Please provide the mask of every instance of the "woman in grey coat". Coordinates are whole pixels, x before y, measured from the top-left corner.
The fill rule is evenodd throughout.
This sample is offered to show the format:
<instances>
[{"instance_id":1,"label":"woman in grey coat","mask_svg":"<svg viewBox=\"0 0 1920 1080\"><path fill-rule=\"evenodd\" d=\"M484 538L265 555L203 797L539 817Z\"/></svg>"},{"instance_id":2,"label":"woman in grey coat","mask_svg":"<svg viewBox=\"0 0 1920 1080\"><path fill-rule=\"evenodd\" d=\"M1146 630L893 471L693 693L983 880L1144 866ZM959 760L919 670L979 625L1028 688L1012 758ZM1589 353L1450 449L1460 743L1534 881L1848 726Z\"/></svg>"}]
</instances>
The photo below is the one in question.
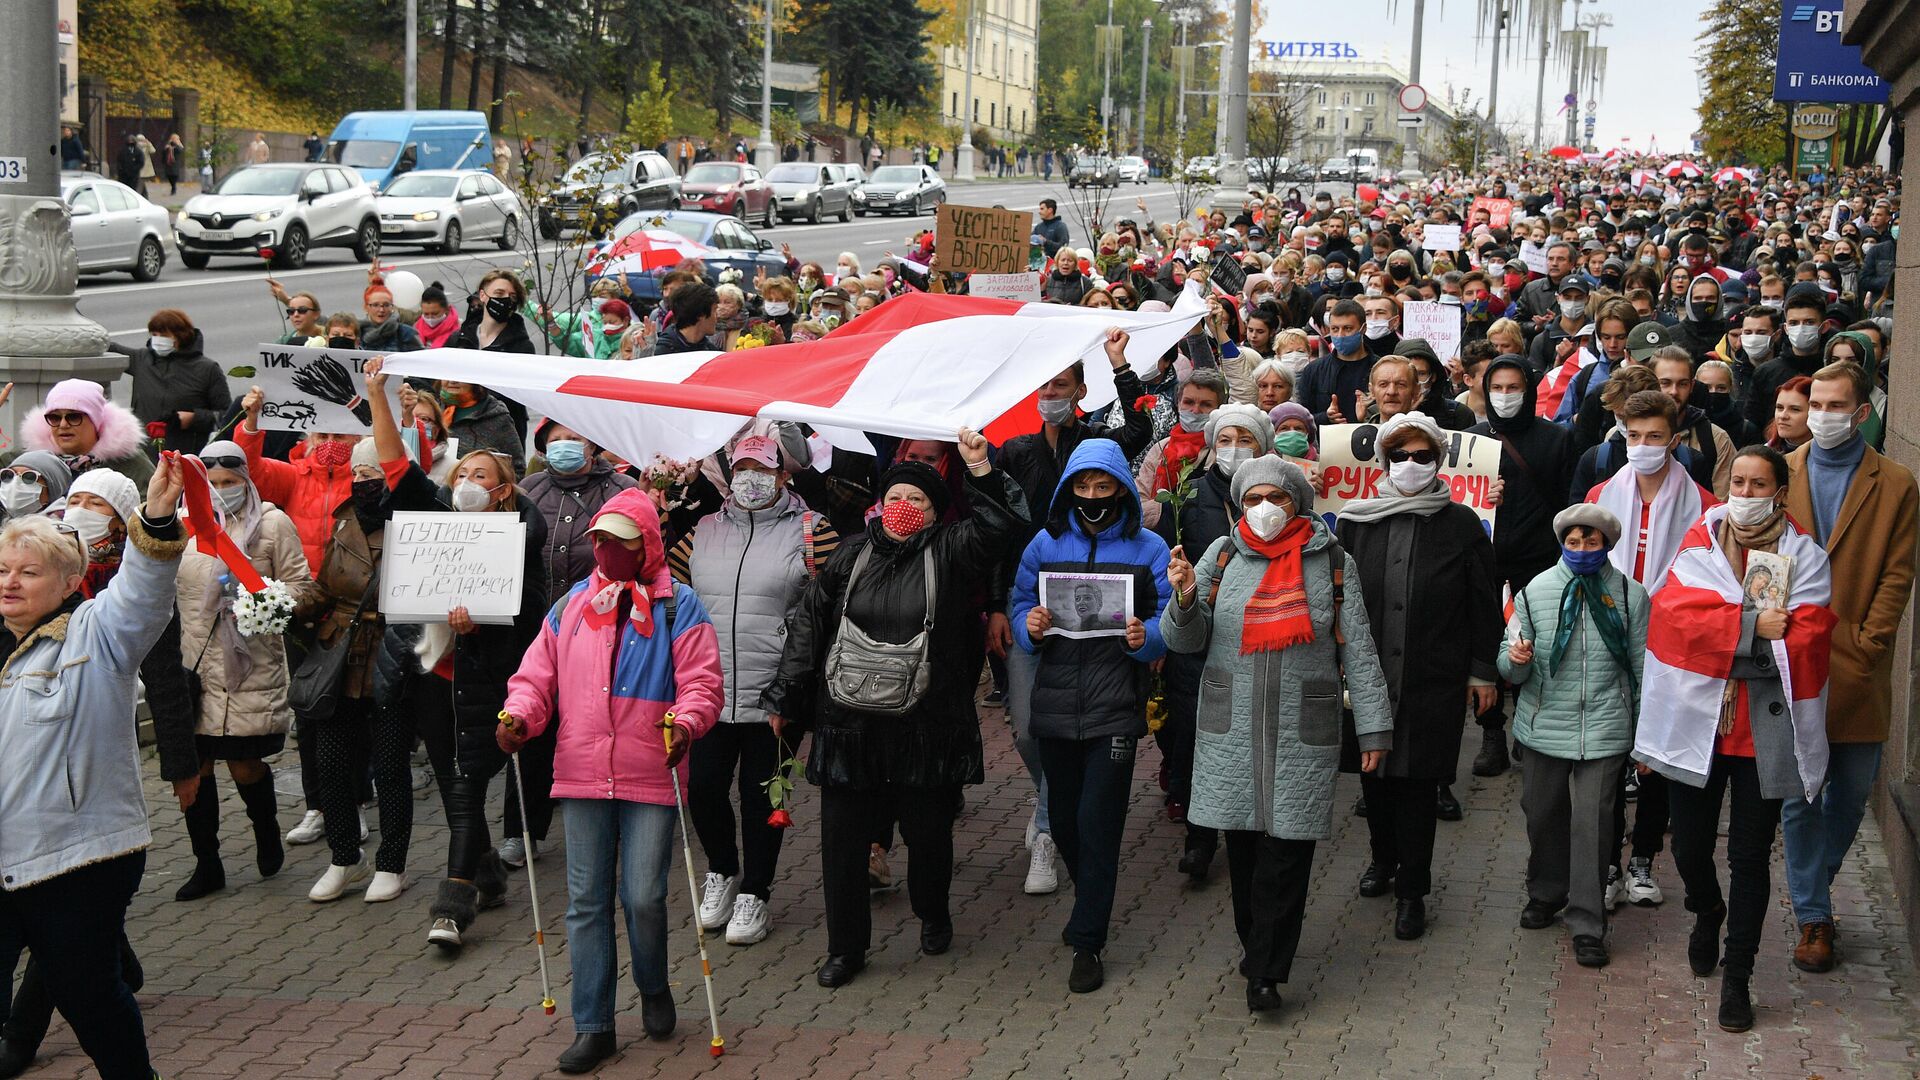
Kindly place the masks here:
<instances>
[{"instance_id":1,"label":"woman in grey coat","mask_svg":"<svg viewBox=\"0 0 1920 1080\"><path fill-rule=\"evenodd\" d=\"M1298 465L1265 455L1237 467L1231 493L1245 514L1231 531L1208 547L1197 568L1176 548L1168 571L1174 597L1161 616L1161 631L1171 652L1205 653L1198 708L1190 822L1225 831L1236 929L1246 955L1241 965L1250 1011L1276 1010L1299 941L1316 841L1331 838L1334 783L1339 764L1342 718L1340 671L1345 670L1364 771L1377 769L1392 742L1393 716L1363 603L1342 596L1358 582L1356 566L1313 512L1313 490Z\"/></svg>"}]
</instances>

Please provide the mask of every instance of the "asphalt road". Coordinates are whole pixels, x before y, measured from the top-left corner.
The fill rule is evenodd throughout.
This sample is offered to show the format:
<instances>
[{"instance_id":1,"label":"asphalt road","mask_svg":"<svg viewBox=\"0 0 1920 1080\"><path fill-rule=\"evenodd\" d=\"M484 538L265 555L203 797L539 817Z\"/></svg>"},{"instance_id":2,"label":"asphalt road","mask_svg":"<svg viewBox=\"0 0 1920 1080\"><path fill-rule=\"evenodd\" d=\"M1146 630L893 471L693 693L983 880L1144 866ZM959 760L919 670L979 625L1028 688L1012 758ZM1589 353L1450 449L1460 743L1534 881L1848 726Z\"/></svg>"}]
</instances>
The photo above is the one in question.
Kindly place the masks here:
<instances>
[{"instance_id":1,"label":"asphalt road","mask_svg":"<svg viewBox=\"0 0 1920 1080\"><path fill-rule=\"evenodd\" d=\"M254 345L283 334L279 308L268 293L265 268L255 259L217 259L205 270L185 269L170 250L168 263L159 280L145 284L133 283L122 273L81 278L79 310L105 327L116 342L132 345L146 336L145 325L152 311L170 306L186 311L205 336L207 354L219 362L248 354ZM916 218L870 216L847 223L783 224L763 233L777 245L789 245L797 259L831 265L841 251L851 251L870 266L886 251L904 249L913 234L933 223L932 213ZM346 249L317 249L304 269L274 274L288 289L317 293L325 311L359 311L366 270ZM477 247L452 257L393 247L383 253L381 264L411 271L427 282L439 281L457 300L490 268L519 265L524 255ZM1065 212L1068 206L1060 183L1009 182L949 185L950 202L1035 210L1041 197L1055 196ZM1129 216L1136 197L1144 197L1155 218L1164 220L1175 208L1173 189L1159 183L1118 188L1109 206L1109 217ZM1069 211L1076 244L1087 243Z\"/></svg>"}]
</instances>

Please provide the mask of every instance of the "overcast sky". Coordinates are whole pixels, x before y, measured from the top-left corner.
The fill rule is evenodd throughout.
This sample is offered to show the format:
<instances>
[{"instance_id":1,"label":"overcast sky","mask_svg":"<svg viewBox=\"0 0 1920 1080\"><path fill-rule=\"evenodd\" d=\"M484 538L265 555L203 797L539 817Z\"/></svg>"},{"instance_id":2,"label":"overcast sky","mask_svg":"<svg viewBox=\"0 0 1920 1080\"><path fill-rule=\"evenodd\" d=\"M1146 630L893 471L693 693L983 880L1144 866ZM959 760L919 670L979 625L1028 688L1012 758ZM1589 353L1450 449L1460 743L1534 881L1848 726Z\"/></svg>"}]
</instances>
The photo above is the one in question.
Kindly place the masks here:
<instances>
[{"instance_id":1,"label":"overcast sky","mask_svg":"<svg viewBox=\"0 0 1920 1080\"><path fill-rule=\"evenodd\" d=\"M1602 150L1619 144L1644 151L1651 135L1664 153L1689 150L1700 98L1694 54L1704 0L1590 0L1580 6L1581 15L1609 14L1615 25L1599 30L1599 44L1609 49L1609 61L1597 111L1596 143ZM1265 0L1269 25L1256 29L1255 39L1340 41L1350 43L1368 60L1387 56L1404 72L1411 42L1413 0L1399 0L1392 22L1388 18L1388 0L1342 0L1338 3L1309 3L1302 0ZM1476 102L1486 102L1491 68L1491 40L1476 42L1476 0L1427 0L1422 81L1436 99L1443 99L1446 83L1471 91ZM1537 39L1528 48L1512 54L1500 73L1499 120L1523 120L1530 136L1538 78ZM1566 74L1549 60L1544 130L1564 132L1565 118L1554 116L1565 93Z\"/></svg>"}]
</instances>

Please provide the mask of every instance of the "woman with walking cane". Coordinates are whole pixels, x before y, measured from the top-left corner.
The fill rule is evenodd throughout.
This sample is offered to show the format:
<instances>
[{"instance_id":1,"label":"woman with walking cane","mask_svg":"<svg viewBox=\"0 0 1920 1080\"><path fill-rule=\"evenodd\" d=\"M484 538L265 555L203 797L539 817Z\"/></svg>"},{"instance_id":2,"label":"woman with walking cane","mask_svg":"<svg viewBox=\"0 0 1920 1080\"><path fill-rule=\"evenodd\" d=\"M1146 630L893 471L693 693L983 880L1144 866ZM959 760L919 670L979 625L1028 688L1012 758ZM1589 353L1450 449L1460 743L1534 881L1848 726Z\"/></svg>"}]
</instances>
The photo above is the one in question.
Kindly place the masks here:
<instances>
[{"instance_id":1,"label":"woman with walking cane","mask_svg":"<svg viewBox=\"0 0 1920 1080\"><path fill-rule=\"evenodd\" d=\"M596 569L552 607L510 683L496 736L501 749L510 754L552 725L557 731L553 793L564 813L569 908L566 919L572 975L572 1009L577 1038L557 1063L562 1072L584 1073L615 1052L614 997L617 968L612 914L616 893L624 910L634 980L641 994L644 1031L655 1040L670 1036L677 1020L668 980L666 903L678 793L689 745L715 723L725 698L717 638L704 606L690 588L674 585L667 571L657 511L645 492L633 488L610 499L591 522ZM661 721L670 714L673 725L662 738Z\"/></svg>"}]
</instances>

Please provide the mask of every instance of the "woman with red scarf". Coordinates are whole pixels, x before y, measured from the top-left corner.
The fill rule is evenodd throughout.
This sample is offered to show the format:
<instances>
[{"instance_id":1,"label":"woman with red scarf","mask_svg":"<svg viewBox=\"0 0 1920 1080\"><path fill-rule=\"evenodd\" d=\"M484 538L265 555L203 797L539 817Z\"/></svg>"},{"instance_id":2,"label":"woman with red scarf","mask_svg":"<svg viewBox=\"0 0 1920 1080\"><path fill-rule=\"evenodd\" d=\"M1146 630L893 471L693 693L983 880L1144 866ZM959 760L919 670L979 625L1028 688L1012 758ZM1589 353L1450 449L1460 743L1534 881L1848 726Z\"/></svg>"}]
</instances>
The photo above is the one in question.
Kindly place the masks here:
<instances>
[{"instance_id":1,"label":"woman with red scarf","mask_svg":"<svg viewBox=\"0 0 1920 1080\"><path fill-rule=\"evenodd\" d=\"M1206 421L1209 414L1229 400L1230 394L1225 377L1216 369L1202 368L1195 370L1181 382L1174 398L1175 422L1166 436L1147 450L1140 461L1136 477L1143 509L1142 525L1151 530L1158 522L1162 504L1155 499L1159 492L1180 489L1182 471L1197 461L1208 448Z\"/></svg>"},{"instance_id":2,"label":"woman with red scarf","mask_svg":"<svg viewBox=\"0 0 1920 1080\"><path fill-rule=\"evenodd\" d=\"M1243 947L1248 1008L1255 1012L1276 1010L1299 942L1316 842L1330 838L1341 725L1341 670L1347 675L1364 771L1377 770L1392 742L1394 718L1362 602L1345 602L1345 590L1357 588L1357 567L1313 512L1313 490L1301 468L1276 456L1259 456L1237 467L1231 493L1244 514L1229 534L1212 543L1195 566L1176 548L1167 571L1174 598L1160 617L1161 632L1172 653L1205 653L1208 678L1202 688L1188 821L1225 831L1236 931Z\"/></svg>"}]
</instances>

